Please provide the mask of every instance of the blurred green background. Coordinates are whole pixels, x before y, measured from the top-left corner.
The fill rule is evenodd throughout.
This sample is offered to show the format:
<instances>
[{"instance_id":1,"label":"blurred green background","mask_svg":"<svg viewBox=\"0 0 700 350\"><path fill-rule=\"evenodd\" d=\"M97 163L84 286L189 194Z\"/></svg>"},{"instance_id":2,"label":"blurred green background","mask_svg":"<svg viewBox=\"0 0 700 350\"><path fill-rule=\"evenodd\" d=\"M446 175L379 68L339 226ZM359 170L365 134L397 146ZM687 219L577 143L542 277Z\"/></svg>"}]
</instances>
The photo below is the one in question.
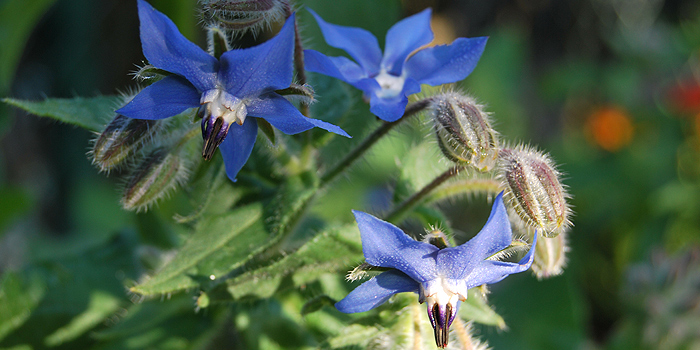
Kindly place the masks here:
<instances>
[{"instance_id":1,"label":"blurred green background","mask_svg":"<svg viewBox=\"0 0 700 350\"><path fill-rule=\"evenodd\" d=\"M504 139L531 144L550 152L565 176L575 214L569 240L568 266L563 275L542 281L523 273L493 286L489 301L508 323L507 332L479 326L476 331L495 349L699 349L700 343L700 2L688 0L514 0L488 1L436 0L305 0L296 4L312 7L328 22L367 28L380 38L395 21L431 5L437 42L446 43L460 36L489 36L486 50L474 72L459 86L487 105ZM106 291L105 313L114 313L109 295L126 295L124 282L140 275L131 262L139 240L133 233L169 218L159 215L134 215L119 208L118 174L100 175L86 157L91 133L0 105L0 273L28 291L26 302L59 305L59 309L42 309L43 315L32 316L30 326L37 330L71 320L70 316ZM21 98L92 96L129 90L133 83L129 74L142 62L135 2L122 0L0 0L0 95ZM155 0L150 3L173 19L188 39L205 44L195 13L196 0ZM45 285L58 281L10 275L30 265L42 266L56 278L80 271L65 288L44 296ZM383 161L388 166L355 170L372 176L355 180L382 184L398 167L390 158ZM317 27L306 12L301 12L302 29L311 48L324 48ZM197 323L172 325L182 329L182 337L208 331L206 318ZM192 301L180 299L172 302L173 313L192 308ZM0 348L22 344L30 335L0 341ZM352 193L353 181L345 181L334 191ZM101 332L102 339L110 339L118 330ZM43 262L59 259L60 266ZM72 348L93 344L86 340ZM0 321L0 340L5 331Z\"/></svg>"}]
</instances>

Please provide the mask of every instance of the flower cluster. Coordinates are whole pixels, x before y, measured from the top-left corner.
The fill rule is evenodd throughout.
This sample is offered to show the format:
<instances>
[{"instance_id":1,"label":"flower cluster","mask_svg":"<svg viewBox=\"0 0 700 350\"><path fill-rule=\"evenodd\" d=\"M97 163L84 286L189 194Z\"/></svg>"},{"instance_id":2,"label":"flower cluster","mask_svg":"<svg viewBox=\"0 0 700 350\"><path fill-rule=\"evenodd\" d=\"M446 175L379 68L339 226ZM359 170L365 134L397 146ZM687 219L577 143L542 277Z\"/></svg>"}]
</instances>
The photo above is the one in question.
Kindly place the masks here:
<instances>
[{"instance_id":1,"label":"flower cluster","mask_svg":"<svg viewBox=\"0 0 700 350\"><path fill-rule=\"evenodd\" d=\"M398 293L415 292L426 306L437 347L447 347L450 328L471 288L499 282L509 275L533 268L539 278L561 273L566 250L564 233L571 227L568 195L553 162L548 156L523 146L504 148L484 106L474 98L452 90L430 96L409 105L408 97L421 91L422 84L436 86L461 81L473 71L484 50L487 38L458 38L448 45L426 47L433 39L430 8L397 22L388 32L383 53L375 36L363 29L329 24L309 8L329 46L345 50L351 58L331 57L317 51L302 49L295 15L287 0L200 1L210 40L206 51L184 37L172 21L143 0L137 0L143 53L149 64L137 74L149 83L116 111L116 116L95 141L92 160L104 171L116 167L170 127L159 121L186 113L201 123L199 128L188 121L175 135L169 147L156 146L145 152L127 184L122 204L126 209L145 209L166 192L186 182L190 157L182 145L201 133L201 152L193 158L210 161L220 149L227 177L234 182L251 155L260 129L274 140L274 128L286 135L295 135L316 127L341 136L351 137L338 126L310 117L305 102L299 110L287 97L298 94L306 101L313 100L313 88L305 83L304 69L336 78L362 91L372 113L382 120L381 126L335 165L318 172L313 161L304 163L315 192L324 188L400 121L423 112L432 123L441 152L454 166L393 208L386 222L362 211L353 211L359 228L365 262L362 266L384 271L360 285L334 306L343 313L363 312L376 308ZM397 222L447 180L464 175L491 175L479 189L496 196L487 223L474 238L459 246L449 247L446 240L418 242L387 221ZM242 32L255 31L283 17L287 17L278 33L258 46L231 50L231 39ZM314 196L310 195L280 215L298 219ZM310 133L296 140L306 152L315 146ZM291 233L286 223L279 228L279 240ZM505 260L513 254L523 255L516 261ZM308 152L298 158L310 158L316 153ZM224 44L216 45L217 34ZM512 232L511 223L520 232ZM472 183L468 191L476 191Z\"/></svg>"}]
</instances>

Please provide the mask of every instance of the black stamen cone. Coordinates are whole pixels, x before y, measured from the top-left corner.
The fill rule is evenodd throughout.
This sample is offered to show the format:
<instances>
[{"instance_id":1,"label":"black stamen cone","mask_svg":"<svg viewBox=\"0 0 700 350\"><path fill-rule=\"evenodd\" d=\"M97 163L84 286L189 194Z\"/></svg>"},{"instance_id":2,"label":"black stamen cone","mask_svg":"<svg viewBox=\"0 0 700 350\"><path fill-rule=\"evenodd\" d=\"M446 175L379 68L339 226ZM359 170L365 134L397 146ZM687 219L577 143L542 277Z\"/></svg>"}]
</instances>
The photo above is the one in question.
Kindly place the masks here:
<instances>
[{"instance_id":1,"label":"black stamen cone","mask_svg":"<svg viewBox=\"0 0 700 350\"><path fill-rule=\"evenodd\" d=\"M431 311L432 315L431 321L433 319L435 320L433 324L435 341L436 341L436 345L440 348L444 348L447 346L449 338L449 330L450 322L449 322L452 318L452 314L453 312L451 303L446 305L445 315L441 315L439 304L434 304Z\"/></svg>"},{"instance_id":2,"label":"black stamen cone","mask_svg":"<svg viewBox=\"0 0 700 350\"><path fill-rule=\"evenodd\" d=\"M213 156L214 153L226 136L229 125L221 117L215 118L211 117L202 119L202 134L204 141L202 155L205 160L210 160Z\"/></svg>"}]
</instances>

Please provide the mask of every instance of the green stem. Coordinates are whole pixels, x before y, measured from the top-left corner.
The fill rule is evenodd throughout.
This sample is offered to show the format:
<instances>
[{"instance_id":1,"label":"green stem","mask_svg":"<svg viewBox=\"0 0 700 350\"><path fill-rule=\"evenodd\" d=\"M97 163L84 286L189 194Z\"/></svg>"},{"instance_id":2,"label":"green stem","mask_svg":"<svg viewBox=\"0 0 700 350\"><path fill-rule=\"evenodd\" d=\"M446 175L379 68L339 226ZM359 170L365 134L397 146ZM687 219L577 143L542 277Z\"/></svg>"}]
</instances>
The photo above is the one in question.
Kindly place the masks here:
<instances>
[{"instance_id":1,"label":"green stem","mask_svg":"<svg viewBox=\"0 0 700 350\"><path fill-rule=\"evenodd\" d=\"M436 188L459 173L466 168L463 166L454 166L434 179L420 190L412 195L392 210L389 214L385 216L384 220L391 222L397 222L412 208L423 200Z\"/></svg>"},{"instance_id":2,"label":"green stem","mask_svg":"<svg viewBox=\"0 0 700 350\"><path fill-rule=\"evenodd\" d=\"M323 175L321 176L320 185L322 188L333 180L344 171L358 159L379 140L392 129L403 121L409 119L409 117L418 113L427 107L429 103L429 100L422 100L408 105L404 114L401 118L393 122L385 122L371 134L361 143L332 168Z\"/></svg>"}]
</instances>

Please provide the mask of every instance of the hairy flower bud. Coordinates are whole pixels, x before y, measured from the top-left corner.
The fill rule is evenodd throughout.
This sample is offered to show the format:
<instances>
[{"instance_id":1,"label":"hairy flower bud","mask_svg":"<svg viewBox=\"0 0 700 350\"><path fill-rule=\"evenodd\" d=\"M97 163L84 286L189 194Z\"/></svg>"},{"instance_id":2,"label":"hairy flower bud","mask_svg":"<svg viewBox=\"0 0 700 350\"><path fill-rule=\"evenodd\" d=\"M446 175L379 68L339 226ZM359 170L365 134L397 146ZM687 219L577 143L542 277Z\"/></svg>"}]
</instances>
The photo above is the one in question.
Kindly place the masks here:
<instances>
[{"instance_id":1,"label":"hairy flower bud","mask_svg":"<svg viewBox=\"0 0 700 350\"><path fill-rule=\"evenodd\" d=\"M161 122L157 121L134 119L118 114L114 118L105 128L102 132L95 140L91 152L93 164L97 165L101 171L108 171L119 165L130 156L140 149L142 145L160 130Z\"/></svg>"},{"instance_id":2,"label":"hairy flower bud","mask_svg":"<svg viewBox=\"0 0 700 350\"><path fill-rule=\"evenodd\" d=\"M507 205L524 226L535 229L546 237L553 237L565 231L571 224L569 219L571 211L567 202L568 194L560 181L560 174L555 168L552 161L546 154L520 146L513 149L501 149L498 155L499 161L498 177L502 180Z\"/></svg>"},{"instance_id":3,"label":"hairy flower bud","mask_svg":"<svg viewBox=\"0 0 700 350\"><path fill-rule=\"evenodd\" d=\"M145 210L156 201L168 194L171 190L185 179L187 175L187 170L185 164L185 160L177 154L166 148L156 148L145 157L134 171L131 173L125 188L121 201L122 206L128 210Z\"/></svg>"},{"instance_id":4,"label":"hairy flower bud","mask_svg":"<svg viewBox=\"0 0 700 350\"><path fill-rule=\"evenodd\" d=\"M445 156L452 161L458 164L473 166L481 171L489 171L496 163L498 143L497 133L491 126L488 114L483 111L483 106L476 103L473 98L455 93L445 93L432 98L430 107L435 124L435 128L439 146Z\"/></svg>"},{"instance_id":5,"label":"hairy flower bud","mask_svg":"<svg viewBox=\"0 0 700 350\"><path fill-rule=\"evenodd\" d=\"M535 275L540 279L552 277L561 274L566 264L566 254L569 250L567 243L567 232L563 232L555 237L543 237L539 239L536 244L534 260L531 268Z\"/></svg>"},{"instance_id":6,"label":"hairy flower bud","mask_svg":"<svg viewBox=\"0 0 700 350\"><path fill-rule=\"evenodd\" d=\"M204 22L211 26L234 32L256 31L268 26L272 23L281 21L290 10L290 6L288 0L200 0L201 8L201 15Z\"/></svg>"}]
</instances>

